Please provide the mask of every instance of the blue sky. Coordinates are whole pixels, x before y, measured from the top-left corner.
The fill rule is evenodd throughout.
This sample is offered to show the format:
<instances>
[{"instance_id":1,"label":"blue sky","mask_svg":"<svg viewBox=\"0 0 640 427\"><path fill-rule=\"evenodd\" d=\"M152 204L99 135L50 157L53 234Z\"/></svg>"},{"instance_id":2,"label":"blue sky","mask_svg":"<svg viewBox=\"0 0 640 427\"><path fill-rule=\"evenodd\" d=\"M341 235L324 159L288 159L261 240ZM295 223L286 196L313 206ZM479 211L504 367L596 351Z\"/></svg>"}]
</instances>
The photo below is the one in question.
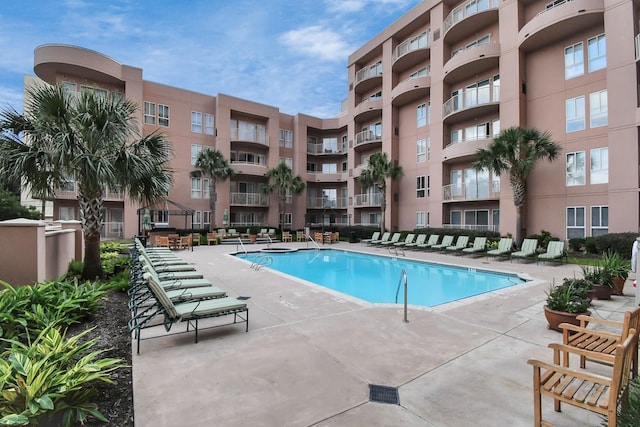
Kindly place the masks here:
<instances>
[{"instance_id":1,"label":"blue sky","mask_svg":"<svg viewBox=\"0 0 640 427\"><path fill-rule=\"evenodd\" d=\"M333 117L340 112L340 103L347 95L348 86L346 66L349 55L417 4L420 0L113 0L34 0L28 1L0 0L0 109L9 106L22 110L23 75L33 73L33 50L41 44L71 44L98 51L126 65L143 68L143 79L212 95L222 93L278 107L281 112L292 114L301 113L322 117Z\"/></svg>"}]
</instances>

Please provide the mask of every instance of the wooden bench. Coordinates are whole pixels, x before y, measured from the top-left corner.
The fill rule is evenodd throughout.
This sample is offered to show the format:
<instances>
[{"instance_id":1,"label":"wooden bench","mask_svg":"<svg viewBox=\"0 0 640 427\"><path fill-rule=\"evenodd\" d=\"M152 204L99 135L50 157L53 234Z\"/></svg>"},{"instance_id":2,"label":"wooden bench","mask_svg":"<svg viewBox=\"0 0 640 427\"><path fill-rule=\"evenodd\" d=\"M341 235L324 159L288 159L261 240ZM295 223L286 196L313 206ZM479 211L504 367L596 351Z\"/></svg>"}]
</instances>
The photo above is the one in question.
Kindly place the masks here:
<instances>
[{"instance_id":1,"label":"wooden bench","mask_svg":"<svg viewBox=\"0 0 640 427\"><path fill-rule=\"evenodd\" d=\"M613 354L617 345L623 342L627 337L632 329L640 332L640 307L634 308L636 309L625 312L623 322L595 318L585 315L581 315L576 318L581 322L579 326L566 323L560 324L559 326L563 333L563 344L584 350L594 353L599 353L603 355L599 360L612 365L614 357ZM632 366L632 376L635 378L638 374L638 353L637 348L633 355ZM586 360L592 358L587 354L580 356L580 368L586 368ZM613 330L594 329L593 325L610 326Z\"/></svg>"},{"instance_id":2,"label":"wooden bench","mask_svg":"<svg viewBox=\"0 0 640 427\"><path fill-rule=\"evenodd\" d=\"M608 417L608 427L615 427L617 423L617 411L619 405L625 406L628 399L628 389L633 355L638 343L638 338L635 330L631 330L629 335L622 344L618 344L613 353L614 358L613 371L610 377L591 373L584 370L576 370L568 367L568 354L586 355L587 351L557 343L553 343L548 346L554 350L553 364L529 358L528 363L533 366L534 422L535 427L553 427L554 425L542 419L542 396L551 397L554 401L554 408L556 412L561 412L561 402L597 413ZM595 353L588 356L599 361L604 359L604 354ZM562 354L566 355L561 366L561 359Z\"/></svg>"}]
</instances>

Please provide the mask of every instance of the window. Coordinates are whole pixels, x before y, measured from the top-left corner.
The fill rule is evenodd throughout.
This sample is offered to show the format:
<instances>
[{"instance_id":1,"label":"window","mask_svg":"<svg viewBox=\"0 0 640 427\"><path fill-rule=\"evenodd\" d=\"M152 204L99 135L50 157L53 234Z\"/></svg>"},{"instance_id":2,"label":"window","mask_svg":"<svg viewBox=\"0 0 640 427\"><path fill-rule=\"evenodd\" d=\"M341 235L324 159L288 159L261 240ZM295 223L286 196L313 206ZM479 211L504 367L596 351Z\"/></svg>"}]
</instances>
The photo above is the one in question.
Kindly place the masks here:
<instances>
[{"instance_id":1,"label":"window","mask_svg":"<svg viewBox=\"0 0 640 427\"><path fill-rule=\"evenodd\" d=\"M589 94L590 108L590 127L594 128L597 127L606 126L608 123L608 110L607 89L602 91L596 92Z\"/></svg>"},{"instance_id":2,"label":"window","mask_svg":"<svg viewBox=\"0 0 640 427\"><path fill-rule=\"evenodd\" d=\"M426 177L424 176L418 176L416 180L416 197L419 198L424 198L426 195Z\"/></svg>"},{"instance_id":3,"label":"window","mask_svg":"<svg viewBox=\"0 0 640 427\"><path fill-rule=\"evenodd\" d=\"M214 135L215 132L214 127L214 115L205 113L204 116L204 132L205 134Z\"/></svg>"},{"instance_id":4,"label":"window","mask_svg":"<svg viewBox=\"0 0 640 427\"><path fill-rule=\"evenodd\" d=\"M428 76L428 72L427 67L423 67L417 71L411 74L410 73L409 79L417 78L422 77Z\"/></svg>"},{"instance_id":5,"label":"window","mask_svg":"<svg viewBox=\"0 0 640 427\"><path fill-rule=\"evenodd\" d=\"M417 127L425 126L427 122L427 108L426 104L422 104L417 107Z\"/></svg>"},{"instance_id":6,"label":"window","mask_svg":"<svg viewBox=\"0 0 640 427\"><path fill-rule=\"evenodd\" d=\"M583 130L585 129L585 96L579 96L579 97L568 99L566 101L566 132L568 133Z\"/></svg>"},{"instance_id":7,"label":"window","mask_svg":"<svg viewBox=\"0 0 640 427\"><path fill-rule=\"evenodd\" d=\"M193 228L199 228L201 227L202 213L201 211L194 211L193 222Z\"/></svg>"},{"instance_id":8,"label":"window","mask_svg":"<svg viewBox=\"0 0 640 427\"><path fill-rule=\"evenodd\" d=\"M462 212L460 211L451 211L450 214L450 224L453 225L462 225Z\"/></svg>"},{"instance_id":9,"label":"window","mask_svg":"<svg viewBox=\"0 0 640 427\"><path fill-rule=\"evenodd\" d=\"M67 93L74 94L76 94L77 90L77 86L76 83L70 82L63 82L62 85L63 90Z\"/></svg>"},{"instance_id":10,"label":"window","mask_svg":"<svg viewBox=\"0 0 640 427\"><path fill-rule=\"evenodd\" d=\"M210 182L209 178L203 178L203 198L205 199L209 199L210 197Z\"/></svg>"},{"instance_id":11,"label":"window","mask_svg":"<svg viewBox=\"0 0 640 427\"><path fill-rule=\"evenodd\" d=\"M464 212L465 226L470 226L475 230L489 230L489 210L467 210Z\"/></svg>"},{"instance_id":12,"label":"window","mask_svg":"<svg viewBox=\"0 0 640 427\"><path fill-rule=\"evenodd\" d=\"M567 207L567 239L578 238L585 238L585 207Z\"/></svg>"},{"instance_id":13,"label":"window","mask_svg":"<svg viewBox=\"0 0 640 427\"><path fill-rule=\"evenodd\" d=\"M427 103L427 113L426 111L427 117L427 124L430 124L431 122L431 105L430 101L428 102Z\"/></svg>"},{"instance_id":14,"label":"window","mask_svg":"<svg viewBox=\"0 0 640 427\"><path fill-rule=\"evenodd\" d=\"M605 35L601 34L588 40L588 64L589 72L593 72L602 69L606 68L606 42Z\"/></svg>"},{"instance_id":15,"label":"window","mask_svg":"<svg viewBox=\"0 0 640 427\"><path fill-rule=\"evenodd\" d=\"M165 127L169 127L169 107L168 105L158 104L158 125L161 126Z\"/></svg>"},{"instance_id":16,"label":"window","mask_svg":"<svg viewBox=\"0 0 640 427\"><path fill-rule=\"evenodd\" d=\"M453 130L451 133L451 144L455 144L463 141L462 130L463 129L456 129L458 130Z\"/></svg>"},{"instance_id":17,"label":"window","mask_svg":"<svg viewBox=\"0 0 640 427\"><path fill-rule=\"evenodd\" d=\"M583 48L582 41L571 46L565 48L565 78L566 80L583 75L584 73L584 69Z\"/></svg>"},{"instance_id":18,"label":"window","mask_svg":"<svg viewBox=\"0 0 640 427\"><path fill-rule=\"evenodd\" d=\"M291 130L285 130L285 148L292 148L293 146L293 131Z\"/></svg>"},{"instance_id":19,"label":"window","mask_svg":"<svg viewBox=\"0 0 640 427\"><path fill-rule=\"evenodd\" d=\"M198 144L192 144L191 147L191 165L195 165L197 161L197 159L199 155L202 150L202 146Z\"/></svg>"},{"instance_id":20,"label":"window","mask_svg":"<svg viewBox=\"0 0 640 427\"><path fill-rule=\"evenodd\" d=\"M284 129L279 129L279 145L280 147L284 147Z\"/></svg>"},{"instance_id":21,"label":"window","mask_svg":"<svg viewBox=\"0 0 640 427\"><path fill-rule=\"evenodd\" d=\"M154 103L145 101L144 104L144 123L146 124L150 124L155 125L156 121L156 104Z\"/></svg>"},{"instance_id":22,"label":"window","mask_svg":"<svg viewBox=\"0 0 640 427\"><path fill-rule=\"evenodd\" d=\"M417 211L416 214L416 228L424 228L425 226L425 222L426 218L425 211Z\"/></svg>"},{"instance_id":23,"label":"window","mask_svg":"<svg viewBox=\"0 0 640 427\"><path fill-rule=\"evenodd\" d=\"M210 226L210 211L203 211L203 228L204 228L208 229Z\"/></svg>"},{"instance_id":24,"label":"window","mask_svg":"<svg viewBox=\"0 0 640 427\"><path fill-rule=\"evenodd\" d=\"M595 237L603 235L608 233L608 206L591 206L591 236Z\"/></svg>"},{"instance_id":25,"label":"window","mask_svg":"<svg viewBox=\"0 0 640 427\"><path fill-rule=\"evenodd\" d=\"M201 198L201 178L191 178L191 198L195 198L197 199Z\"/></svg>"},{"instance_id":26,"label":"window","mask_svg":"<svg viewBox=\"0 0 640 427\"><path fill-rule=\"evenodd\" d=\"M169 222L169 211L167 210L161 210L157 211L157 222L155 223L168 224Z\"/></svg>"},{"instance_id":27,"label":"window","mask_svg":"<svg viewBox=\"0 0 640 427\"><path fill-rule=\"evenodd\" d=\"M124 93L120 92L114 92L111 92L111 97L114 102L123 102L125 98L125 97Z\"/></svg>"},{"instance_id":28,"label":"window","mask_svg":"<svg viewBox=\"0 0 640 427\"><path fill-rule=\"evenodd\" d=\"M417 162L425 162L426 158L426 139L422 139L417 141L416 149L417 151Z\"/></svg>"},{"instance_id":29,"label":"window","mask_svg":"<svg viewBox=\"0 0 640 427\"><path fill-rule=\"evenodd\" d=\"M608 147L593 149L590 152L590 184L599 184L608 183Z\"/></svg>"},{"instance_id":30,"label":"window","mask_svg":"<svg viewBox=\"0 0 640 427\"><path fill-rule=\"evenodd\" d=\"M192 132L201 133L202 131L202 113L200 112L193 111L191 114L191 130Z\"/></svg>"},{"instance_id":31,"label":"window","mask_svg":"<svg viewBox=\"0 0 640 427\"><path fill-rule=\"evenodd\" d=\"M334 162L333 164L322 164L322 173L336 173L337 171L337 166Z\"/></svg>"},{"instance_id":32,"label":"window","mask_svg":"<svg viewBox=\"0 0 640 427\"><path fill-rule=\"evenodd\" d=\"M566 185L569 186L585 185L585 152L583 151L578 152L568 153L566 156Z\"/></svg>"},{"instance_id":33,"label":"window","mask_svg":"<svg viewBox=\"0 0 640 427\"><path fill-rule=\"evenodd\" d=\"M430 175L426 176L427 182L426 180L426 185L427 197L430 197Z\"/></svg>"},{"instance_id":34,"label":"window","mask_svg":"<svg viewBox=\"0 0 640 427\"><path fill-rule=\"evenodd\" d=\"M427 160L430 160L431 156L430 157L431 151L431 143L430 138L427 138Z\"/></svg>"},{"instance_id":35,"label":"window","mask_svg":"<svg viewBox=\"0 0 640 427\"><path fill-rule=\"evenodd\" d=\"M454 196L461 196L462 194L462 171L460 170L452 170L451 173L451 195Z\"/></svg>"},{"instance_id":36,"label":"window","mask_svg":"<svg viewBox=\"0 0 640 427\"><path fill-rule=\"evenodd\" d=\"M292 158L288 158L280 157L279 160L280 163L283 163L291 169L293 169L292 163L293 165L293 160Z\"/></svg>"},{"instance_id":37,"label":"window","mask_svg":"<svg viewBox=\"0 0 640 427\"><path fill-rule=\"evenodd\" d=\"M73 207L60 207L59 210L59 219L64 221L65 220L75 220L75 208Z\"/></svg>"}]
</instances>

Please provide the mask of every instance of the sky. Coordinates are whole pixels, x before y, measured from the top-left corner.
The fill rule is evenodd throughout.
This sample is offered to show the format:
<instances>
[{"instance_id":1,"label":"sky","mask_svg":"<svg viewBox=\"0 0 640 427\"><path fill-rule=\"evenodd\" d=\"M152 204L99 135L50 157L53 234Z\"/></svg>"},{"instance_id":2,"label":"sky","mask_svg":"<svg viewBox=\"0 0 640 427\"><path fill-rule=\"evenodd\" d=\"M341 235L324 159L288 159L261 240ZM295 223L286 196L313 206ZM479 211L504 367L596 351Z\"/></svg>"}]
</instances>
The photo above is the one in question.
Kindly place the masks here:
<instances>
[{"instance_id":1,"label":"sky","mask_svg":"<svg viewBox=\"0 0 640 427\"><path fill-rule=\"evenodd\" d=\"M28 1L0 0L0 108L14 108L21 112L24 74L33 75L33 51L41 44L68 44L90 49L106 55L123 64L143 69L143 79L214 96L220 93L277 107L285 114L301 113L323 118L334 117L339 114L341 101L348 96L347 57L422 0L32 0Z\"/></svg>"}]
</instances>

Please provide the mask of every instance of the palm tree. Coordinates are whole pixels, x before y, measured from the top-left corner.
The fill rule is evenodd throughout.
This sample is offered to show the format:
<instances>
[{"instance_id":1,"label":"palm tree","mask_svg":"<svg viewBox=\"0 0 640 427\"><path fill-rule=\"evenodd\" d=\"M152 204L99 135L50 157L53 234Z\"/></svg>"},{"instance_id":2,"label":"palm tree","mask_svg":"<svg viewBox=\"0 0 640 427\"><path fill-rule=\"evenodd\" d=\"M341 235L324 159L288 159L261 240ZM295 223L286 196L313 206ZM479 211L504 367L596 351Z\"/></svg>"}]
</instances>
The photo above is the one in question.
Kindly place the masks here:
<instances>
[{"instance_id":1,"label":"palm tree","mask_svg":"<svg viewBox=\"0 0 640 427\"><path fill-rule=\"evenodd\" d=\"M477 159L473 167L477 170L488 169L498 176L508 171L510 183L512 187L516 212L516 242L520 243L522 239L522 211L526 201L526 188L527 180L532 172L537 161L543 158L553 162L558 156L561 149L560 145L552 141L550 133L540 131L534 128L511 127L502 131L492 142L487 149L480 149L476 152Z\"/></svg>"},{"instance_id":2,"label":"palm tree","mask_svg":"<svg viewBox=\"0 0 640 427\"><path fill-rule=\"evenodd\" d=\"M210 227L208 231L213 231L217 226L215 220L215 206L217 199L216 185L218 181L224 181L234 175L234 171L230 166L228 162L220 151L206 147L199 153L195 163L196 170L192 171L190 175L194 178L200 178L203 176L209 176L209 205L211 213Z\"/></svg>"},{"instance_id":3,"label":"palm tree","mask_svg":"<svg viewBox=\"0 0 640 427\"><path fill-rule=\"evenodd\" d=\"M362 171L358 179L363 190L375 184L379 192L381 201L381 234L385 229L386 195L387 183L387 179L395 180L403 176L403 171L401 167L389 161L386 153L379 152L371 155L366 169Z\"/></svg>"},{"instance_id":4,"label":"palm tree","mask_svg":"<svg viewBox=\"0 0 640 427\"><path fill-rule=\"evenodd\" d=\"M7 173L14 179L22 179L39 194L51 194L71 178L76 181L85 248L83 278L94 279L103 275L100 253L103 202L105 188L124 191L128 198L139 203L152 202L168 194L172 181L172 173L166 166L171 154L171 144L162 134L154 133L139 138L139 126L135 119L138 108L136 104L128 100L115 100L86 91L79 95L66 92L61 85L42 85L28 87L23 114L13 109L0 111L0 171Z\"/></svg>"},{"instance_id":5,"label":"palm tree","mask_svg":"<svg viewBox=\"0 0 640 427\"><path fill-rule=\"evenodd\" d=\"M304 189L306 185L300 176L293 176L293 171L284 163L280 163L274 168L269 170L265 175L269 180L271 182L263 187L263 192L270 194L277 190L277 194L279 202L279 226L282 231L284 228L284 213L286 205L287 197L290 196L301 193Z\"/></svg>"}]
</instances>

